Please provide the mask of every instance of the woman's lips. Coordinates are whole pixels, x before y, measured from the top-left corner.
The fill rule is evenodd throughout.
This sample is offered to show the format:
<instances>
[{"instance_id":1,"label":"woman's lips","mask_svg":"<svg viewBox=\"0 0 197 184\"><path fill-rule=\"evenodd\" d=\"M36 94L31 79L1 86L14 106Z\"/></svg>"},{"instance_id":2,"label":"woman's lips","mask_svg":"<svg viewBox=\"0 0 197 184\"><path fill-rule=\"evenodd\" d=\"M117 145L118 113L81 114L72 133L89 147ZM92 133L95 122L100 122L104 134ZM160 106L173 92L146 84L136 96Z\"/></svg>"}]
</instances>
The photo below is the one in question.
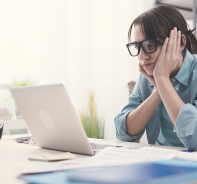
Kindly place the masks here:
<instances>
[{"instance_id":1,"label":"woman's lips","mask_svg":"<svg viewBox=\"0 0 197 184\"><path fill-rule=\"evenodd\" d=\"M145 63L147 64L143 64L144 69L145 68L148 68L152 66L153 65L155 64L153 63Z\"/></svg>"}]
</instances>

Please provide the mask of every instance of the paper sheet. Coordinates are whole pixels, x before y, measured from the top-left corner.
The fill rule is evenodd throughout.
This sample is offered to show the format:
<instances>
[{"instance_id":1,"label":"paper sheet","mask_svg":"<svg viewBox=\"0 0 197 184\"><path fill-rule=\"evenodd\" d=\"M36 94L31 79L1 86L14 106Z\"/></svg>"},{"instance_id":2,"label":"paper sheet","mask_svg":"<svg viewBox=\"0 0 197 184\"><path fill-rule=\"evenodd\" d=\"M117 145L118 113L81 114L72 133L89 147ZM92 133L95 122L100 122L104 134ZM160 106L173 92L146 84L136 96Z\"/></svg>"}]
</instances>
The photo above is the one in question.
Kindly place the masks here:
<instances>
[{"instance_id":1,"label":"paper sheet","mask_svg":"<svg viewBox=\"0 0 197 184\"><path fill-rule=\"evenodd\" d=\"M179 153L181 152L177 151L171 151L170 149L168 153L166 150L161 150L161 152L160 153L159 148L153 148L149 147L142 149L135 150L126 148L125 148L106 147L106 148L102 150L94 156L90 158L73 160L64 162L65 165L75 165L75 167L86 167L106 166L109 165L118 165L135 163L152 161L159 160L164 160L173 158Z\"/></svg>"},{"instance_id":2,"label":"paper sheet","mask_svg":"<svg viewBox=\"0 0 197 184\"><path fill-rule=\"evenodd\" d=\"M66 160L75 158L77 157L73 154L69 152L67 152L65 153L57 154L53 154L45 153L37 155L30 156L28 159L34 161L46 161L50 162L51 161L55 161Z\"/></svg>"},{"instance_id":3,"label":"paper sheet","mask_svg":"<svg viewBox=\"0 0 197 184\"><path fill-rule=\"evenodd\" d=\"M102 150L94 156L91 157L81 158L71 160L63 161L59 167L43 168L32 170L27 170L22 172L25 173L34 173L52 171L63 170L67 170L80 168L95 167L100 166L129 164L133 163L146 162L160 160L167 160L173 158L188 159L192 155L193 160L197 162L197 152L193 153L183 152L175 150L162 148L152 147L147 146L136 150L133 149L123 148L108 147Z\"/></svg>"},{"instance_id":4,"label":"paper sheet","mask_svg":"<svg viewBox=\"0 0 197 184\"><path fill-rule=\"evenodd\" d=\"M190 161L197 162L197 152L186 152L188 153L183 153L176 156L176 158L181 160Z\"/></svg>"},{"instance_id":5,"label":"paper sheet","mask_svg":"<svg viewBox=\"0 0 197 184\"><path fill-rule=\"evenodd\" d=\"M99 161L97 162L110 163L110 162L123 164L126 163L134 163L138 162L151 161L165 159L170 159L176 156L179 152L177 151L171 152L173 151L165 152L165 154L162 150L160 153L157 149L157 152L155 148L154 151L151 147L147 147L141 148L137 150L120 148L116 149L118 148L107 147L96 155L95 155L93 159ZM149 148L149 152L148 150Z\"/></svg>"}]
</instances>

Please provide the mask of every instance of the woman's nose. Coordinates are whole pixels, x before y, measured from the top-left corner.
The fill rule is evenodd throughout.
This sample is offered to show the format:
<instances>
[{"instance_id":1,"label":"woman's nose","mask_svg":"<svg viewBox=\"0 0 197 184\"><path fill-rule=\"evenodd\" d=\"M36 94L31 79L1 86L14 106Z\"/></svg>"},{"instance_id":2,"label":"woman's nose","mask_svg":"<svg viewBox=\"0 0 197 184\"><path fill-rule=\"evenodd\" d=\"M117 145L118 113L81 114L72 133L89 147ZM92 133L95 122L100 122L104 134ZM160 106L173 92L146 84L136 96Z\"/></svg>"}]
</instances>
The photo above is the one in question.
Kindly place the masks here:
<instances>
[{"instance_id":1,"label":"woman's nose","mask_svg":"<svg viewBox=\"0 0 197 184\"><path fill-rule=\"evenodd\" d=\"M149 54L148 54L145 52L144 51L141 47L140 50L138 57L141 61L142 60L149 58Z\"/></svg>"}]
</instances>

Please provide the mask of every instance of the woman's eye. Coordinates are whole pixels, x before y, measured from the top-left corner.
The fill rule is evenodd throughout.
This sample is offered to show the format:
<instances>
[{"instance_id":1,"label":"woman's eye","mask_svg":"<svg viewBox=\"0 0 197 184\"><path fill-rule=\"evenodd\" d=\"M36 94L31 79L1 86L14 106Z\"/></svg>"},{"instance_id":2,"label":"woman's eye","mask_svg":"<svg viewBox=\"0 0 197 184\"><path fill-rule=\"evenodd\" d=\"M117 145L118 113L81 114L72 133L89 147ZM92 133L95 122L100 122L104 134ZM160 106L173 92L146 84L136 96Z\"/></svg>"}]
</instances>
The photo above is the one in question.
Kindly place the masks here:
<instances>
[{"instance_id":1,"label":"woman's eye","mask_svg":"<svg viewBox=\"0 0 197 184\"><path fill-rule=\"evenodd\" d=\"M133 48L138 49L138 45L137 44L133 44L132 46Z\"/></svg>"},{"instance_id":2,"label":"woman's eye","mask_svg":"<svg viewBox=\"0 0 197 184\"><path fill-rule=\"evenodd\" d=\"M154 44L150 44L148 45L146 46L150 48L154 47Z\"/></svg>"}]
</instances>

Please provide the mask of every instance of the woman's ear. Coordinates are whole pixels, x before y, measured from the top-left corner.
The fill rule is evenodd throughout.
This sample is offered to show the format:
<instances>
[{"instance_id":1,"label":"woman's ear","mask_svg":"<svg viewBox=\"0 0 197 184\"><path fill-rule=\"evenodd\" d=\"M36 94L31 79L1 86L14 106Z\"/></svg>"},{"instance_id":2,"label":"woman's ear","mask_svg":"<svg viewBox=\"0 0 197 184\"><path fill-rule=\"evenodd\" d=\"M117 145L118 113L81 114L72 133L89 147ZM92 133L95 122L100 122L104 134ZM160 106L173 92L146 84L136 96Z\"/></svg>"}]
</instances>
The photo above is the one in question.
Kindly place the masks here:
<instances>
[{"instance_id":1,"label":"woman's ear","mask_svg":"<svg viewBox=\"0 0 197 184\"><path fill-rule=\"evenodd\" d=\"M185 48L186 42L186 38L184 34L182 34L181 39L182 39L181 50L181 51Z\"/></svg>"}]
</instances>

